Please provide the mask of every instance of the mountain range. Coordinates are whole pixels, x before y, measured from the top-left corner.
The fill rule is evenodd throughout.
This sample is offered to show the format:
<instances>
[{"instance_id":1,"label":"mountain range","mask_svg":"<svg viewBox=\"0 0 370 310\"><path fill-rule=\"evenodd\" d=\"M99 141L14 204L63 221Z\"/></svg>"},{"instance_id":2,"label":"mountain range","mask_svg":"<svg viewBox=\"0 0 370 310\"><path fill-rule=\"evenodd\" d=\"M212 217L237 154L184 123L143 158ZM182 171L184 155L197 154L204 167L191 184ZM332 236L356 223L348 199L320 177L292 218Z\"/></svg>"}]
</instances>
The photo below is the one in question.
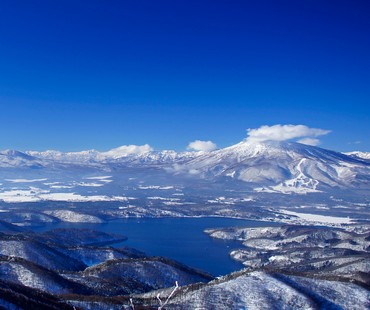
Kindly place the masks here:
<instances>
[{"instance_id":1,"label":"mountain range","mask_svg":"<svg viewBox=\"0 0 370 310\"><path fill-rule=\"evenodd\" d=\"M67 152L51 151L39 152L33 151L23 152L8 150L0 152L0 174L6 179L15 174L36 180L49 179L51 175L56 174L60 177L73 173L82 177L98 175L102 172L110 174L123 176L130 169L130 179L140 179L140 175L146 170L146 177L152 174L154 178L158 173L173 177L178 181L182 179L203 180L222 182L230 182L235 181L244 184L245 188L257 192L286 193L295 193L302 194L326 191L333 189L368 189L370 185L370 166L369 153L357 152L345 154L324 149L292 142L278 142L272 141L253 143L243 141L235 145L210 152L193 152L153 151L149 148L136 149L125 146L105 152L100 152L93 150L77 152Z\"/></svg>"}]
</instances>

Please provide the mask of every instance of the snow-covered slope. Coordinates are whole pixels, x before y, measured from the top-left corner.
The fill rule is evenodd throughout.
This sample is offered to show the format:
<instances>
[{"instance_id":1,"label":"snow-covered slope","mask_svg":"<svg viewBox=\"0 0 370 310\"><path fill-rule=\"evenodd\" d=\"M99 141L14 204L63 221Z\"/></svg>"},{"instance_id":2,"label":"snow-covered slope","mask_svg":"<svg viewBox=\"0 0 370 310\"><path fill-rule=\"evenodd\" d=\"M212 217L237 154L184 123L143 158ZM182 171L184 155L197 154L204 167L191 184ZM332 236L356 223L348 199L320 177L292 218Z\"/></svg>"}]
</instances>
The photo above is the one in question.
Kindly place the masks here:
<instances>
[{"instance_id":1,"label":"snow-covered slope","mask_svg":"<svg viewBox=\"0 0 370 310\"><path fill-rule=\"evenodd\" d=\"M196 270L176 262L160 257L148 257L150 258L124 259L117 259L109 260L100 264L87 268L76 276L70 278L85 285L90 286L102 285L102 282L110 284L112 288L117 285L129 292L140 293L147 292L156 289L171 287L177 280L180 285L186 285L199 282L207 282L213 279L213 277L205 273Z\"/></svg>"},{"instance_id":2,"label":"snow-covered slope","mask_svg":"<svg viewBox=\"0 0 370 310\"><path fill-rule=\"evenodd\" d=\"M54 294L51 294L37 290L21 285L10 282L0 280L0 305L1 309L44 309L73 310L76 308L64 302Z\"/></svg>"},{"instance_id":3,"label":"snow-covered slope","mask_svg":"<svg viewBox=\"0 0 370 310\"><path fill-rule=\"evenodd\" d=\"M368 290L352 283L346 283L335 281L320 280L294 276L288 276L274 273L256 272L249 273L245 272L240 272L220 280L216 280L204 286L197 289L191 289L179 293L169 300L168 309L367 309L369 305L368 302L370 295Z\"/></svg>"},{"instance_id":4,"label":"snow-covered slope","mask_svg":"<svg viewBox=\"0 0 370 310\"><path fill-rule=\"evenodd\" d=\"M194 174L202 174L207 177L221 176L229 177L250 183L254 183L257 191L266 191L287 193L292 192L302 193L319 191L323 187L351 187L364 182L368 184L370 168L369 164L361 160L340 153L302 144L289 142L274 142L252 143L244 141L233 146L202 155L188 162L185 167Z\"/></svg>"},{"instance_id":5,"label":"snow-covered slope","mask_svg":"<svg viewBox=\"0 0 370 310\"><path fill-rule=\"evenodd\" d=\"M65 279L56 272L20 258L12 257L0 256L0 278L1 280L26 286L27 287L34 288L54 294L73 293L80 293L84 292L83 288L76 283L71 282Z\"/></svg>"}]
</instances>

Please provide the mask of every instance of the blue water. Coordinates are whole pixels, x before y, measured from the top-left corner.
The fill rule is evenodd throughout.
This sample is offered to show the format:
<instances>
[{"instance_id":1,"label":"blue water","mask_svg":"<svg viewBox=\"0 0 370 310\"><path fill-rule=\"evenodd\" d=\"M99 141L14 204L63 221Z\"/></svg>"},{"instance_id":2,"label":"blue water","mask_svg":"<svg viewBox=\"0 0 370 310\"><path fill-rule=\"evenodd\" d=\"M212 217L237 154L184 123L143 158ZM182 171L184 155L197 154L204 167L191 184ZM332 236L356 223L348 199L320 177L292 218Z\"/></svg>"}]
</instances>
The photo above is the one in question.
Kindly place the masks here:
<instances>
[{"instance_id":1,"label":"blue water","mask_svg":"<svg viewBox=\"0 0 370 310\"><path fill-rule=\"evenodd\" d=\"M127 246L142 251L151 256L161 256L170 258L178 261L191 267L203 270L216 276L223 275L240 269L244 266L230 258L229 253L231 250L243 247L239 241L228 241L213 239L203 232L205 228L228 227L238 226L245 227L275 226L278 224L245 220L222 218L131 218L112 221L101 224L73 223L68 223L48 224L42 228L37 229L37 231L44 231L57 228L87 228L112 233L122 234L128 237L127 241L112 246L118 247Z\"/></svg>"}]
</instances>

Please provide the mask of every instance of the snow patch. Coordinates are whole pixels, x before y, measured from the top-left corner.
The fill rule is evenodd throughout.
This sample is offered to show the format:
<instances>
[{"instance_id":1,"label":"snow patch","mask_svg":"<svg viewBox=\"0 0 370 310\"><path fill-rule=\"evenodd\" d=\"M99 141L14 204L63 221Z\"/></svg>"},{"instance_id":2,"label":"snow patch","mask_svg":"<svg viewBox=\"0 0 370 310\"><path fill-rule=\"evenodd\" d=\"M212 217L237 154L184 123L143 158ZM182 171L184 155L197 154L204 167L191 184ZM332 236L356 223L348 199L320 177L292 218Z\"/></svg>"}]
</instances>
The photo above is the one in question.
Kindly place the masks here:
<instances>
[{"instance_id":1,"label":"snow patch","mask_svg":"<svg viewBox=\"0 0 370 310\"><path fill-rule=\"evenodd\" d=\"M112 178L112 176L95 176L93 177L87 177L84 179L95 180L104 180Z\"/></svg>"},{"instance_id":2,"label":"snow patch","mask_svg":"<svg viewBox=\"0 0 370 310\"><path fill-rule=\"evenodd\" d=\"M6 179L4 180L10 182L15 183L27 183L40 182L47 181L46 177L41 179Z\"/></svg>"},{"instance_id":3,"label":"snow patch","mask_svg":"<svg viewBox=\"0 0 370 310\"><path fill-rule=\"evenodd\" d=\"M149 186L140 186L137 188L143 190L150 189L166 190L174 189L174 186L163 186L151 185Z\"/></svg>"},{"instance_id":4,"label":"snow patch","mask_svg":"<svg viewBox=\"0 0 370 310\"><path fill-rule=\"evenodd\" d=\"M342 217L327 216L323 215L311 214L301 213L285 210L281 210L280 212L285 214L290 215L296 216L307 221L313 222L317 222L335 224L348 224L353 222L353 219Z\"/></svg>"}]
</instances>

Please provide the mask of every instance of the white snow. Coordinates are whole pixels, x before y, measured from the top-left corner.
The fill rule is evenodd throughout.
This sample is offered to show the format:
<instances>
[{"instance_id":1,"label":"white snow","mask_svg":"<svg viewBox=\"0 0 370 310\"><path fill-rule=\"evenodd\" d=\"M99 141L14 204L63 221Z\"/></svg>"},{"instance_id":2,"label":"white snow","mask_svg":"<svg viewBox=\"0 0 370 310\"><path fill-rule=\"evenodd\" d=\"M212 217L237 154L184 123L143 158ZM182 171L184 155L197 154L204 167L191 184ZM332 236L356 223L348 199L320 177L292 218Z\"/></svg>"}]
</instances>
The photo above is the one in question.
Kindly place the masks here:
<instances>
[{"instance_id":1,"label":"white snow","mask_svg":"<svg viewBox=\"0 0 370 310\"><path fill-rule=\"evenodd\" d=\"M166 190L174 189L174 186L163 186L151 185L149 186L140 186L137 188L143 190L150 189Z\"/></svg>"},{"instance_id":2,"label":"white snow","mask_svg":"<svg viewBox=\"0 0 370 310\"><path fill-rule=\"evenodd\" d=\"M208 284L197 289L190 290L185 293L178 296L175 295L170 301L170 305L177 309L240 309L261 310L280 309L284 310L299 309L316 309L322 305L316 303L318 299L324 301L323 308L348 309L367 309L370 295L367 289L354 284L336 281L319 280L301 277L285 276L276 276L261 272L251 272L228 279L222 277ZM329 307L325 307L325 301L327 301Z\"/></svg>"},{"instance_id":3,"label":"white snow","mask_svg":"<svg viewBox=\"0 0 370 310\"><path fill-rule=\"evenodd\" d=\"M102 223L103 221L99 218L95 216L84 214L69 210L54 210L52 211L44 211L44 213L55 217L65 222L69 222L88 223Z\"/></svg>"},{"instance_id":4,"label":"white snow","mask_svg":"<svg viewBox=\"0 0 370 310\"><path fill-rule=\"evenodd\" d=\"M321 191L312 188L302 187L295 187L290 185L296 181L294 178L283 183L279 184L275 186L267 187L261 187L253 189L257 192L272 193L277 193L288 194L292 193L301 194L303 195L309 193L316 193Z\"/></svg>"},{"instance_id":5,"label":"white snow","mask_svg":"<svg viewBox=\"0 0 370 310\"><path fill-rule=\"evenodd\" d=\"M163 204L170 206L182 205L184 203L169 201L164 201Z\"/></svg>"},{"instance_id":6,"label":"white snow","mask_svg":"<svg viewBox=\"0 0 370 310\"><path fill-rule=\"evenodd\" d=\"M173 202L179 201L182 199L176 198L167 198L155 196L153 197L147 197L147 199L154 200L172 201Z\"/></svg>"},{"instance_id":7,"label":"white snow","mask_svg":"<svg viewBox=\"0 0 370 310\"><path fill-rule=\"evenodd\" d=\"M270 262L277 261L287 261L289 258L287 256L281 255L275 255L270 257L269 256L269 260Z\"/></svg>"},{"instance_id":8,"label":"white snow","mask_svg":"<svg viewBox=\"0 0 370 310\"><path fill-rule=\"evenodd\" d=\"M110 199L110 201L125 201L125 202L133 199L137 199L132 197L118 196L112 196Z\"/></svg>"},{"instance_id":9,"label":"white snow","mask_svg":"<svg viewBox=\"0 0 370 310\"><path fill-rule=\"evenodd\" d=\"M366 152L354 151L355 152L351 152L343 153L350 156L354 156L364 159L370 159L370 152Z\"/></svg>"},{"instance_id":10,"label":"white snow","mask_svg":"<svg viewBox=\"0 0 370 310\"><path fill-rule=\"evenodd\" d=\"M76 184L78 185L76 186L89 187L100 187L105 185L106 184L97 183L93 183L81 182Z\"/></svg>"},{"instance_id":11,"label":"white snow","mask_svg":"<svg viewBox=\"0 0 370 310\"><path fill-rule=\"evenodd\" d=\"M296 216L307 221L313 222L317 222L335 224L347 224L352 223L353 219L351 219L347 217L338 217L322 215L313 214L301 213L285 210L279 210L284 214Z\"/></svg>"},{"instance_id":12,"label":"white snow","mask_svg":"<svg viewBox=\"0 0 370 310\"><path fill-rule=\"evenodd\" d=\"M76 186L62 185L54 185L50 186L50 188L55 189L70 189L75 187Z\"/></svg>"},{"instance_id":13,"label":"white snow","mask_svg":"<svg viewBox=\"0 0 370 310\"><path fill-rule=\"evenodd\" d=\"M255 188L254 190L258 192L291 194L290 193L302 194L322 192L316 188L318 187L319 181L313 179L305 175L303 171L303 165L308 161L307 158L302 158L296 166L295 170L299 173L293 178L285 181L281 183L274 186L266 187Z\"/></svg>"},{"instance_id":14,"label":"white snow","mask_svg":"<svg viewBox=\"0 0 370 310\"><path fill-rule=\"evenodd\" d=\"M41 179L6 179L4 180L10 182L15 183L27 183L40 182L47 181L46 177Z\"/></svg>"},{"instance_id":15,"label":"white snow","mask_svg":"<svg viewBox=\"0 0 370 310\"><path fill-rule=\"evenodd\" d=\"M31 189L27 190L13 190L5 191L0 193L0 200L4 200L3 201L8 203L23 202L35 202L40 200L41 199L37 196L42 193L46 193L49 191L44 191L40 189Z\"/></svg>"},{"instance_id":16,"label":"white snow","mask_svg":"<svg viewBox=\"0 0 370 310\"><path fill-rule=\"evenodd\" d=\"M86 179L93 180L104 180L112 178L112 176L95 176L93 177L86 177Z\"/></svg>"},{"instance_id":17,"label":"white snow","mask_svg":"<svg viewBox=\"0 0 370 310\"><path fill-rule=\"evenodd\" d=\"M3 201L7 203L27 202L50 201L62 201L83 202L106 201L126 201L130 198L123 196L112 196L112 197L104 195L82 195L75 193L53 192L48 191L50 190L44 190L37 188L33 187L27 190L12 190L0 192L0 201Z\"/></svg>"}]
</instances>

